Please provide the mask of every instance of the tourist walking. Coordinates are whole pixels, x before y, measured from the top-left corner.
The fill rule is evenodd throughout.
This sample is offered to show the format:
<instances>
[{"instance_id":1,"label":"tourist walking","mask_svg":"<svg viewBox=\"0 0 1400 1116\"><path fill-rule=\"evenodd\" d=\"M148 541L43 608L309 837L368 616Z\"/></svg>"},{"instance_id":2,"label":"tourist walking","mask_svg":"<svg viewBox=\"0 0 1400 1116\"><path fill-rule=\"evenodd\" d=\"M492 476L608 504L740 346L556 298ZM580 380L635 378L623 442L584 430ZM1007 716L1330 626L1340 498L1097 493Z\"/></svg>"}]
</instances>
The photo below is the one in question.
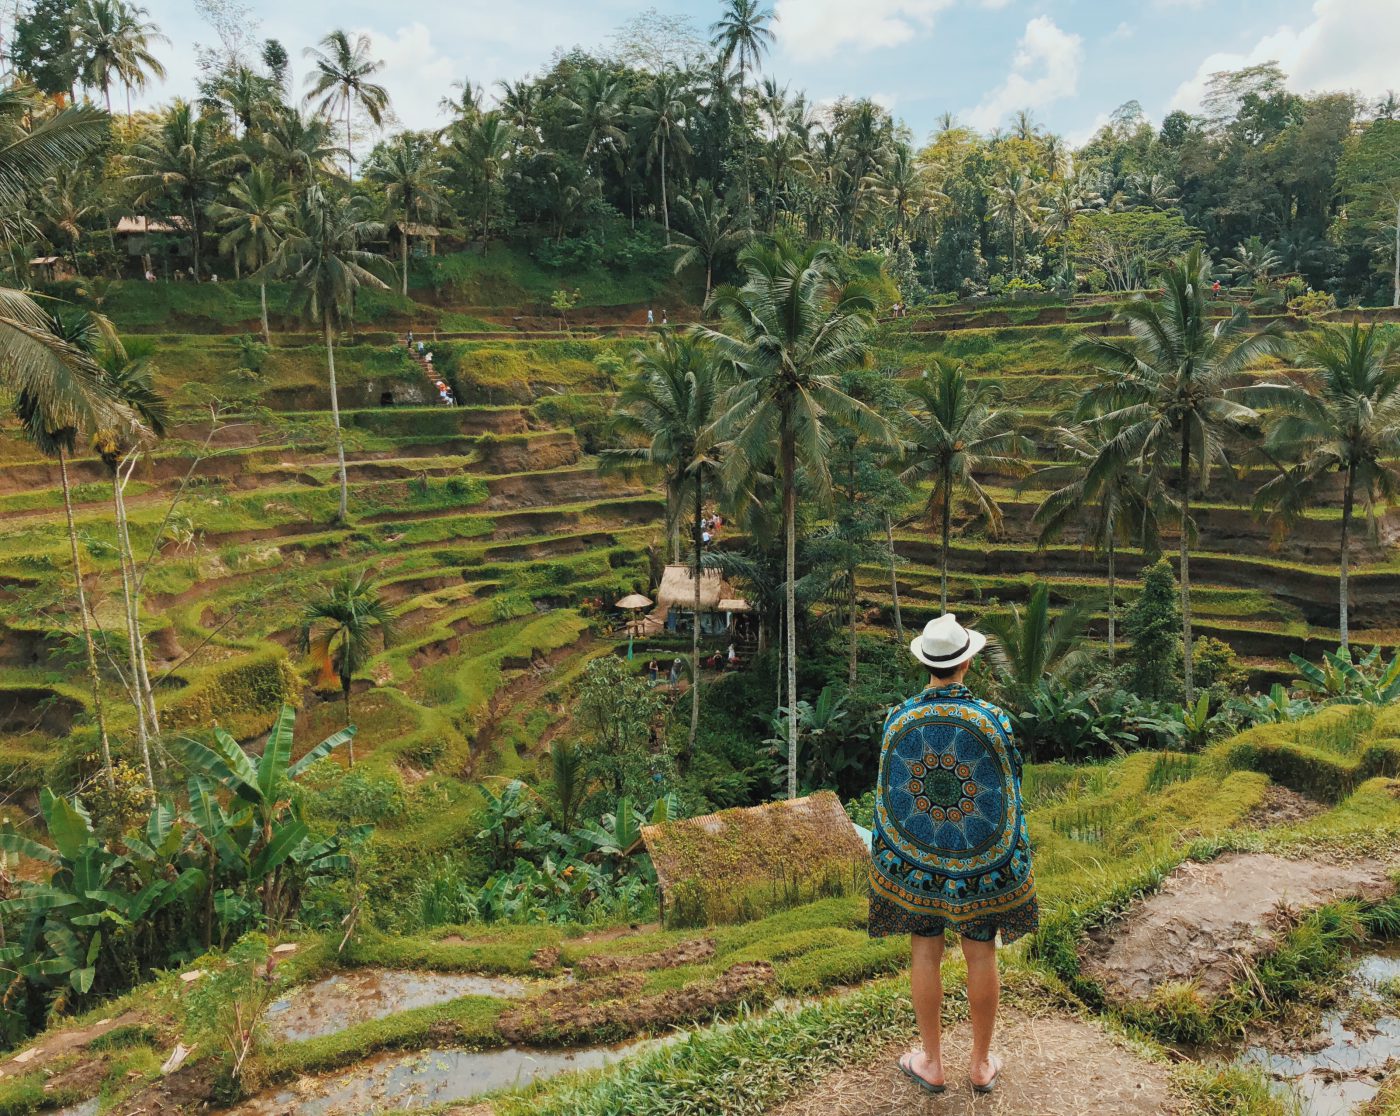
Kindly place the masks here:
<instances>
[{"instance_id":1,"label":"tourist walking","mask_svg":"<svg viewBox=\"0 0 1400 1116\"><path fill-rule=\"evenodd\" d=\"M930 671L929 687L891 710L884 723L874 812L869 936L912 935L911 992L922 1045L899 1058L898 1069L928 1094L940 1094L947 1088L941 1048L942 963L945 929L957 933L966 962L972 1041L969 1075L974 1092L991 1093L1004 1066L991 1047L999 997L996 937L1006 944L1038 929L1038 907L1020 788L1022 761L1014 742L1010 720L1000 708L974 696L963 681L974 657L986 646L986 636L961 626L953 613L932 619L910 643L911 654Z\"/></svg>"},{"instance_id":2,"label":"tourist walking","mask_svg":"<svg viewBox=\"0 0 1400 1116\"><path fill-rule=\"evenodd\" d=\"M654 326L654 311L649 307L646 312L647 326Z\"/></svg>"},{"instance_id":3,"label":"tourist walking","mask_svg":"<svg viewBox=\"0 0 1400 1116\"><path fill-rule=\"evenodd\" d=\"M669 675L669 683L672 690L676 689L679 683L682 661L680 657L676 657L671 665Z\"/></svg>"},{"instance_id":4,"label":"tourist walking","mask_svg":"<svg viewBox=\"0 0 1400 1116\"><path fill-rule=\"evenodd\" d=\"M659 678L659 663L654 657L647 663L647 669L649 681L649 686L655 687Z\"/></svg>"}]
</instances>

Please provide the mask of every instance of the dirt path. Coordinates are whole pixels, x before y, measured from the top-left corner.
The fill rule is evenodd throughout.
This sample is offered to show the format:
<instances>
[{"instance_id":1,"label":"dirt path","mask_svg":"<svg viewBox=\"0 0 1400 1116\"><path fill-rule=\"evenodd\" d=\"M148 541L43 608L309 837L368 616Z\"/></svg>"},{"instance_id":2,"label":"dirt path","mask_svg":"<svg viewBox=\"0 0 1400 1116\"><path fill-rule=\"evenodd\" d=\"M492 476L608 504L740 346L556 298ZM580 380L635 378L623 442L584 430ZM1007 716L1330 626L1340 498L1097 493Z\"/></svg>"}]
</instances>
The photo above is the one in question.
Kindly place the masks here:
<instances>
[{"instance_id":1,"label":"dirt path","mask_svg":"<svg viewBox=\"0 0 1400 1116\"><path fill-rule=\"evenodd\" d=\"M841 1069L815 1082L810 1090L769 1111L772 1116L1020 1116L1170 1116L1185 1109L1169 1090L1167 1068L1131 1053L1096 1025L1062 1017L1032 1017L1005 1012L998 1028L996 1048L1006 1066L993 1094L974 1096L965 1075L971 1028L962 1022L945 1033L945 1066L948 1072L948 1091L940 1097L927 1096L896 1070L898 1056L916 1044L915 1036L889 1047L867 1063Z\"/></svg>"},{"instance_id":2,"label":"dirt path","mask_svg":"<svg viewBox=\"0 0 1400 1116\"><path fill-rule=\"evenodd\" d=\"M1161 984L1196 980L1203 996L1219 996L1240 974L1240 964L1264 952L1289 925L1297 912L1342 898L1380 898L1394 891L1383 862L1330 863L1322 860L1288 860L1273 854L1231 854L1207 863L1187 862L1169 876L1158 891L1132 908L1127 917L1095 933L1083 953L1085 974L1102 983L1113 1000L1145 999Z\"/></svg>"}]
</instances>

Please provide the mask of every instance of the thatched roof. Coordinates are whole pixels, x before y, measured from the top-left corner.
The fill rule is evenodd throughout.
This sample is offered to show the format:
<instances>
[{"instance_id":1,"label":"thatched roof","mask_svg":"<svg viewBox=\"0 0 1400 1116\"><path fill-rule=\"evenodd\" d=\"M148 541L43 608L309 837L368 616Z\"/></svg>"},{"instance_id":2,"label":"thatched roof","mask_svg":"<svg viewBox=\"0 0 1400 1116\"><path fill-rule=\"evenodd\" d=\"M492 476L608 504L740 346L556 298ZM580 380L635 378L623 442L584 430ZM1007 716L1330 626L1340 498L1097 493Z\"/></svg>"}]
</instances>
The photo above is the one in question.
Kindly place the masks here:
<instances>
[{"instance_id":1,"label":"thatched roof","mask_svg":"<svg viewBox=\"0 0 1400 1116\"><path fill-rule=\"evenodd\" d=\"M635 610L650 607L653 603L650 599L640 594L633 593L617 601L615 607L622 610Z\"/></svg>"},{"instance_id":2,"label":"thatched roof","mask_svg":"<svg viewBox=\"0 0 1400 1116\"><path fill-rule=\"evenodd\" d=\"M188 232L188 223L185 218L177 216L167 220L142 216L120 217L114 231L118 234L132 234L136 235L178 233Z\"/></svg>"},{"instance_id":3,"label":"thatched roof","mask_svg":"<svg viewBox=\"0 0 1400 1116\"><path fill-rule=\"evenodd\" d=\"M438 227L426 224L409 222L405 225L398 221L394 221L390 227L395 231L402 230L412 237L433 239L441 236L442 232Z\"/></svg>"},{"instance_id":4,"label":"thatched roof","mask_svg":"<svg viewBox=\"0 0 1400 1116\"><path fill-rule=\"evenodd\" d=\"M717 611L730 612L745 612L750 611L750 605L745 599L739 598L724 598L719 601L717 605Z\"/></svg>"},{"instance_id":5,"label":"thatched roof","mask_svg":"<svg viewBox=\"0 0 1400 1116\"><path fill-rule=\"evenodd\" d=\"M661 606L676 607L689 611L694 608L695 586L690 567L685 565L669 565L665 568L657 596L657 604ZM720 570L716 569L702 569L700 581L700 606L702 611L716 611L720 600L733 595Z\"/></svg>"},{"instance_id":6,"label":"thatched roof","mask_svg":"<svg viewBox=\"0 0 1400 1116\"><path fill-rule=\"evenodd\" d=\"M665 913L671 923L734 920L761 915L785 901L807 901L819 895L847 890L863 878L870 851L833 792L822 791L808 797L743 808L642 828L642 836L656 870Z\"/></svg>"}]
</instances>

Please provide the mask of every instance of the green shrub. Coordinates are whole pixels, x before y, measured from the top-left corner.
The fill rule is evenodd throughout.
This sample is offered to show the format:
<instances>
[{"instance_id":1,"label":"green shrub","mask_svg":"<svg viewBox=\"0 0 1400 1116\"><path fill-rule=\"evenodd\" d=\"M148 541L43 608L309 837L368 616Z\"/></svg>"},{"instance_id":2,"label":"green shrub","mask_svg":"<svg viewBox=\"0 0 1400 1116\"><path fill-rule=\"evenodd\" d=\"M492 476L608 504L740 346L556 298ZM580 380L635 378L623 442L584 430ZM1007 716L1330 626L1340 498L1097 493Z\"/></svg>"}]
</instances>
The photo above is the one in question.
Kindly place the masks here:
<instances>
[{"instance_id":1,"label":"green shrub","mask_svg":"<svg viewBox=\"0 0 1400 1116\"><path fill-rule=\"evenodd\" d=\"M212 667L195 682L169 700L162 713L162 728L171 731L218 724L240 739L247 739L269 728L283 704L297 702L302 683L281 648L270 648L261 652Z\"/></svg>"}]
</instances>

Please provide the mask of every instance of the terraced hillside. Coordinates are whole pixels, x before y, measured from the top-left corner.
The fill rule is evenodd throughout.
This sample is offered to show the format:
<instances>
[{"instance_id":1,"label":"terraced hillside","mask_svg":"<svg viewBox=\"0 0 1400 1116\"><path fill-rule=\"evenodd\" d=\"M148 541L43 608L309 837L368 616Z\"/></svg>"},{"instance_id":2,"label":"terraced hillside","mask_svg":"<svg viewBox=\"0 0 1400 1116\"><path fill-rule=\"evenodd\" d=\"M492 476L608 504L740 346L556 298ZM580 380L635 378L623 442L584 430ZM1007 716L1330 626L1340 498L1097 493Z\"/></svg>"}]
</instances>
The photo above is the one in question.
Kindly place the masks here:
<instances>
[{"instance_id":1,"label":"terraced hillside","mask_svg":"<svg viewBox=\"0 0 1400 1116\"><path fill-rule=\"evenodd\" d=\"M178 420L170 435L138 467L126 491L135 553L157 555L144 587L146 637L154 655L163 728L180 729L217 719L245 742L265 731L283 696L310 697L313 681L293 651L292 604L339 571L372 570L402 618L399 637L354 683L361 756L470 799L473 779L528 764L566 715L566 687L588 659L615 646L596 606L634 589L649 590L662 508L655 486L600 472L596 456L619 375L645 334L643 306L582 308L566 334L533 306L452 306L377 296L360 309L361 330L337 349L353 523L334 527L335 475L321 345L275 317L276 346L265 350L242 335L257 295L250 284L203 286L111 284L102 307L151 355ZM40 457L9 424L0 430L0 584L4 585L0 681L5 786L24 796L93 744L90 732L67 733L87 705L62 579L69 565L56 462ZM1321 508L1281 539L1244 507L1265 472L1258 466L1216 477L1200 500L1200 538L1195 565L1197 630L1230 641L1262 682L1290 675L1289 652L1312 656L1335 644L1336 510ZM953 306L880 326L875 357L914 376L935 356L957 360L1000 386L1036 430L1085 382L1068 349L1084 331L1112 331L1112 303L975 311ZM1033 583L1048 580L1057 600L1102 595L1102 565L1073 541L1036 550L1029 518L1044 491L1035 478L985 477L1006 510L1006 536L989 547L977 522L962 523L952 556L954 600L973 616L1023 598ZM96 456L79 456L69 464L95 622L108 634L121 630L108 469ZM1387 512L1352 575L1355 643L1400 644L1400 576ZM901 602L916 621L936 607L936 544L914 508L897 537ZM401 340L410 327L432 343L435 375L449 380L461 407L425 406L436 395L426 367ZM870 567L861 576L868 625L888 624L888 571ZM340 715L317 700L302 701L302 740ZM1132 598L1137 554L1119 554L1124 597ZM123 715L116 671L106 670L110 708Z\"/></svg>"}]
</instances>

